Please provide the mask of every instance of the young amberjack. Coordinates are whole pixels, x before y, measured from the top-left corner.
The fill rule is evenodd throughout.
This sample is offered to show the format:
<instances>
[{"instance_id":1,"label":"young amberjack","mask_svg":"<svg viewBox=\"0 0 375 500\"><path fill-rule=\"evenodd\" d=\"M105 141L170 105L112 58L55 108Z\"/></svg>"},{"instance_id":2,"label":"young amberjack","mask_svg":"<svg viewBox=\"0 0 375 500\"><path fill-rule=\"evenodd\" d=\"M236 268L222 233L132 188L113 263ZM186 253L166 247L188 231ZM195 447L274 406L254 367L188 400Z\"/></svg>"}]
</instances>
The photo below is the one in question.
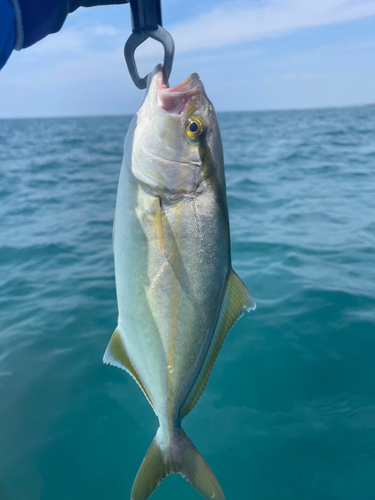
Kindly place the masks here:
<instances>
[{"instance_id":1,"label":"young amberjack","mask_svg":"<svg viewBox=\"0 0 375 500\"><path fill-rule=\"evenodd\" d=\"M134 117L125 140L124 155L118 189L113 237L116 285L119 314L118 323L104 356L104 362L125 369L136 380L158 417L160 426L136 476L131 495L131 500L146 500L162 480L171 473L180 473L207 499L224 500L224 494L214 474L181 428L181 421L192 409L202 394L219 351L227 333L244 310L255 309L255 303L241 280L231 267L229 224L221 137L214 109L197 74L192 75L179 85L167 89L160 64L150 76L145 100Z\"/></svg>"}]
</instances>

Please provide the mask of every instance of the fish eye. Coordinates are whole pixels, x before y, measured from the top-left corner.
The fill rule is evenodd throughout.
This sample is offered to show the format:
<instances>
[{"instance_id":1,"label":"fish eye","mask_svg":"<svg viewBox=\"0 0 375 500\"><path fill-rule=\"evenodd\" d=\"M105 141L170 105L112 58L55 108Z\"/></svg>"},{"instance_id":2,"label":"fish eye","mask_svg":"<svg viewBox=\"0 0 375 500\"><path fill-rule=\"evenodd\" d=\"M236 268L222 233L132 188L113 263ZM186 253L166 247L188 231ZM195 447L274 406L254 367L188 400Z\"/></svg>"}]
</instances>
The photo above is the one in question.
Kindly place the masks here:
<instances>
[{"instance_id":1,"label":"fish eye","mask_svg":"<svg viewBox=\"0 0 375 500\"><path fill-rule=\"evenodd\" d=\"M202 119L198 117L192 116L187 120L186 125L186 133L189 139L194 140L195 140L201 135L204 130L204 123Z\"/></svg>"}]
</instances>

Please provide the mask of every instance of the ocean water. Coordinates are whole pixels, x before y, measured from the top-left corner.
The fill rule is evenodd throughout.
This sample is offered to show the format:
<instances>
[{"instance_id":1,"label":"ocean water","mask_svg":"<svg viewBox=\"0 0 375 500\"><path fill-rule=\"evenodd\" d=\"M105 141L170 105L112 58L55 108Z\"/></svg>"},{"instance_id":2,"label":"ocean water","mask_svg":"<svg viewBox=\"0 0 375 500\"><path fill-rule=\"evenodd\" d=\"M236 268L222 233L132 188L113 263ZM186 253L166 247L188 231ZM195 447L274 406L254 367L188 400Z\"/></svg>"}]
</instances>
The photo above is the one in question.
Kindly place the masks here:
<instances>
[{"instance_id":1,"label":"ocean water","mask_svg":"<svg viewBox=\"0 0 375 500\"><path fill-rule=\"evenodd\" d=\"M277 500L375 499L375 108L219 114L224 145L234 267L257 301L257 310L241 319L228 335L201 400L183 423L186 431L216 474L228 499ZM122 370L102 365L102 356L116 324L117 315L111 235L113 214L124 138L131 117L0 120L0 500L121 500L129 498L134 477L158 426L156 417L135 382ZM170 476L157 488L152 500L197 500L201 497L179 476Z\"/></svg>"}]
</instances>

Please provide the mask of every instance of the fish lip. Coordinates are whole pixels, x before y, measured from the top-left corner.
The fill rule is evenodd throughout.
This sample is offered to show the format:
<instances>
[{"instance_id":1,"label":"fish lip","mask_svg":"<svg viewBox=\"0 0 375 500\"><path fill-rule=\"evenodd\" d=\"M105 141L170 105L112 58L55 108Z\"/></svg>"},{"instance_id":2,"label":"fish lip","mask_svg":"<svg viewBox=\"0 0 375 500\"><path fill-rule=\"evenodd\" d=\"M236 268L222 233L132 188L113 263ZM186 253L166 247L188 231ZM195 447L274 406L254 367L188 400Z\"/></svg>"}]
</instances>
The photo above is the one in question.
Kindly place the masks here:
<instances>
[{"instance_id":1,"label":"fish lip","mask_svg":"<svg viewBox=\"0 0 375 500\"><path fill-rule=\"evenodd\" d=\"M200 80L199 76L197 73L193 73L180 83L172 87L167 87L163 81L164 88L163 90L168 93L184 93L189 91L195 88L198 84Z\"/></svg>"},{"instance_id":2,"label":"fish lip","mask_svg":"<svg viewBox=\"0 0 375 500\"><path fill-rule=\"evenodd\" d=\"M192 74L180 83L172 87L167 87L164 81L162 73L161 73L158 79L157 90L157 98L162 108L166 111L173 113L181 114L184 110L187 103L191 97L201 92L202 84L197 72Z\"/></svg>"}]
</instances>

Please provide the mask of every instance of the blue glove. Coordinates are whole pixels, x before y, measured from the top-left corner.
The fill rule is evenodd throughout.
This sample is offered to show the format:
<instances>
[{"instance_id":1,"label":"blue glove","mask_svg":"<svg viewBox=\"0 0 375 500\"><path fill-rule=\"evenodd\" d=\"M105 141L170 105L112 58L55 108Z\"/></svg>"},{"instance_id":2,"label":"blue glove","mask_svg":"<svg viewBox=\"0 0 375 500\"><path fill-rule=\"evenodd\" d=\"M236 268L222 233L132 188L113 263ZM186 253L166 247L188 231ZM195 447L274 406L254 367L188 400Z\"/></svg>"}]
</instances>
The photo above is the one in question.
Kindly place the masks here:
<instances>
[{"instance_id":1,"label":"blue glove","mask_svg":"<svg viewBox=\"0 0 375 500\"><path fill-rule=\"evenodd\" d=\"M80 6L89 7L99 5L121 4L128 3L130 0L0 0L0 68L4 66L13 49L19 50L30 46L52 33L58 32L61 28L68 14L74 11Z\"/></svg>"},{"instance_id":2,"label":"blue glove","mask_svg":"<svg viewBox=\"0 0 375 500\"><path fill-rule=\"evenodd\" d=\"M16 38L16 22L15 11L13 6L10 2L10 0L0 0L0 68L3 66L9 57L14 47Z\"/></svg>"}]
</instances>

